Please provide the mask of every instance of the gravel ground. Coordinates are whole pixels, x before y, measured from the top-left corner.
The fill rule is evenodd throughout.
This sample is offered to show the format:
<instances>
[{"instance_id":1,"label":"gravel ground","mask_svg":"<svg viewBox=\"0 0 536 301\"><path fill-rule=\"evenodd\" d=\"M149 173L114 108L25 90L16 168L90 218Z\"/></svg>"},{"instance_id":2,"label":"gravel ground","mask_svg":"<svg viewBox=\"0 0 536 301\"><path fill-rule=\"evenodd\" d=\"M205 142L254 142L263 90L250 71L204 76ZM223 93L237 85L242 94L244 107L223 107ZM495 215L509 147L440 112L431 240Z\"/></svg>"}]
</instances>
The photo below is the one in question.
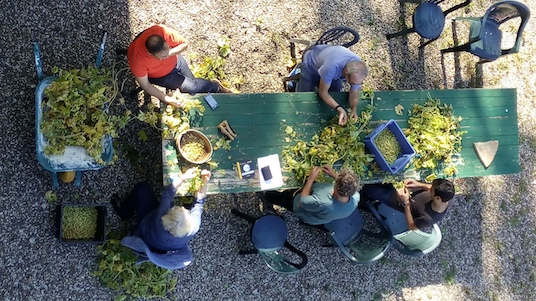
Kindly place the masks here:
<instances>
[{"instance_id":1,"label":"gravel ground","mask_svg":"<svg viewBox=\"0 0 536 301\"><path fill-rule=\"evenodd\" d=\"M31 41L34 34L39 39L46 75L54 65L63 68L81 68L94 61L103 28L109 33L104 65L110 66L115 58L114 47L125 47L136 34L154 23L163 23L180 30L190 41L189 53L214 56L217 50L216 40L224 34L231 39L232 54L227 60L226 74L231 77L244 76L246 82L239 88L243 93L283 91L280 78L286 74L285 63L290 57L287 39L291 37L316 38L326 29L339 25L353 27L361 34L361 41L351 48L370 66L371 76L365 85L376 90L474 87L477 80L476 59L467 54L441 56L438 50L452 44L453 36L449 21L441 38L420 52L417 47L420 41L415 34L387 41L383 34L398 30L402 14L409 25L411 9L401 9L397 1L311 1L291 2L279 0L257 1L203 1L81 0L58 1L24 0L14 1L0 0L2 5L0 71L0 129L4 134L0 144L0 239L1 243L0 274L0 299L5 300L111 300L116 295L89 273L96 268L96 247L62 245L53 235L54 208L43 197L52 187L51 174L38 165L35 154L34 90L37 83ZM301 273L287 277L270 271L257 256L239 257L236 251L247 244L247 225L230 214L230 208L235 207L252 214L259 214L259 203L252 194L210 196L201 231L191 244L196 257L191 267L175 273L180 285L170 298L176 300L536 300L534 286L536 275L536 220L533 213L536 209L535 151L536 145L535 90L535 41L525 38L521 54L512 55L483 66L482 87L516 87L518 92L521 174L456 180L459 191L455 205L440 226L443 233L443 242L433 253L421 258L408 258L392 250L381 261L365 266L355 266L337 250L319 247L329 239L323 234L299 225L294 217L286 214L290 234L289 241L308 254L310 262ZM131 123L124 132L122 141L136 147L141 157L140 166L133 168L125 158L112 167L96 172L84 172L82 186L62 185L55 191L60 203L107 203L111 193L125 194L137 181L147 179L160 191L161 167L159 134L138 123ZM470 6L451 15L481 16L492 1L476 0ZM149 141L139 143L136 135L141 128L149 132ZM120 224L110 208L108 215L112 228ZM535 32L534 22L529 22L525 36Z\"/></svg>"}]
</instances>

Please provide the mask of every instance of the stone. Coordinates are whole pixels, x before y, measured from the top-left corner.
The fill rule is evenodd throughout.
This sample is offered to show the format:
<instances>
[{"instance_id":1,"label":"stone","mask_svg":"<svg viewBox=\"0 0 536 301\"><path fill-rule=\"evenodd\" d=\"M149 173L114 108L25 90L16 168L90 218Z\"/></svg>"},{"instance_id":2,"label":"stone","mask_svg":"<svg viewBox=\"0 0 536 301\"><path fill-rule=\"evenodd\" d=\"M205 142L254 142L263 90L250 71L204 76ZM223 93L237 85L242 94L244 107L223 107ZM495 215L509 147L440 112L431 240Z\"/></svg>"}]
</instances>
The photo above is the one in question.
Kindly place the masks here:
<instances>
[{"instance_id":1,"label":"stone","mask_svg":"<svg viewBox=\"0 0 536 301\"><path fill-rule=\"evenodd\" d=\"M485 168L489 167L493 161L497 152L499 144L498 140L490 140L492 141L482 142L475 142L473 145L476 153L479 159Z\"/></svg>"}]
</instances>

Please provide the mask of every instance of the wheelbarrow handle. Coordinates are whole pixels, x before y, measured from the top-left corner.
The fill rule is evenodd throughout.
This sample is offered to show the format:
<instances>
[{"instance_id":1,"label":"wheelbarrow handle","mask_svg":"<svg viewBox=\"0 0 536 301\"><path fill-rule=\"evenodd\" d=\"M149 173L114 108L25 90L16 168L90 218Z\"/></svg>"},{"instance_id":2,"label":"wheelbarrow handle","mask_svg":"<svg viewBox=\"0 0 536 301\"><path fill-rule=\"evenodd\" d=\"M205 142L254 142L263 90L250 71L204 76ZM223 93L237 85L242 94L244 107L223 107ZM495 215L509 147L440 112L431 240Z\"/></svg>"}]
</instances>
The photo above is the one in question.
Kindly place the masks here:
<instances>
[{"instance_id":1,"label":"wheelbarrow handle","mask_svg":"<svg viewBox=\"0 0 536 301\"><path fill-rule=\"evenodd\" d=\"M43 78L43 72L42 61L38 45L37 38L35 32L33 32L32 35L32 40L34 53L36 68L38 82L40 82Z\"/></svg>"},{"instance_id":2,"label":"wheelbarrow handle","mask_svg":"<svg viewBox=\"0 0 536 301\"><path fill-rule=\"evenodd\" d=\"M107 31L104 31L103 34L101 43L97 54L96 65L97 68L101 68L99 67L101 66L104 53L107 36Z\"/></svg>"}]
</instances>

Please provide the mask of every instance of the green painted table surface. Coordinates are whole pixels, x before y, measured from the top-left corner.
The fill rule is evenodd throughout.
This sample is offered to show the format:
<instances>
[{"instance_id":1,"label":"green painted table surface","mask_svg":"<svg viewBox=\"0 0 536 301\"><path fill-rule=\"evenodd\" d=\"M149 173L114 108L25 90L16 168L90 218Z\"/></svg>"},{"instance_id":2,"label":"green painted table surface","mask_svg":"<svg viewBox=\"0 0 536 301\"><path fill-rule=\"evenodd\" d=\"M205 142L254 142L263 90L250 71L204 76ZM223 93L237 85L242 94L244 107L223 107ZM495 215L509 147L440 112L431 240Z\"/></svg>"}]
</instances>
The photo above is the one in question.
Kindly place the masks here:
<instances>
[{"instance_id":1,"label":"green painted table surface","mask_svg":"<svg viewBox=\"0 0 536 301\"><path fill-rule=\"evenodd\" d=\"M206 107L204 115L191 121L193 127L203 132L213 141L222 136L217 127L221 121L227 120L238 136L231 144L231 151L226 151L221 149L214 152L212 160L218 163L208 188L208 194L260 191L258 170L253 178L239 179L236 175L234 168L237 161L252 160L255 164L258 157L274 154L280 154L283 147L294 142L286 143L284 130L287 125L303 135L300 139L307 140L324 127L322 122L335 116L335 112L324 103L314 92L302 93L242 94L214 94L219 106L214 112L206 104L200 95L196 95ZM373 99L362 99L359 104L359 111L372 101L376 109L373 113L370 128L394 118L402 129L407 127L407 111L415 103L422 104L430 97L439 99L442 103L451 104L455 115L463 117L460 130L468 131L463 137L462 150L454 160L458 171L457 177L473 177L502 174L518 173L520 169L519 164L519 147L517 119L517 95L515 89L459 89L453 90L385 91L375 92ZM162 150L164 166L164 183L168 184L169 172L175 172L188 164L177 154L174 141L163 139ZM499 148L493 162L487 169L483 167L474 151L473 142L484 142L491 140L499 140ZM427 173L417 172L409 166L402 176L406 178L423 179ZM300 186L291 175L283 170L285 185L281 188L293 188ZM343 107L348 107L347 93L331 93ZM379 173L371 177L362 178L362 182L380 182L385 174ZM405 108L402 116L396 115L394 108L399 104Z\"/></svg>"}]
</instances>

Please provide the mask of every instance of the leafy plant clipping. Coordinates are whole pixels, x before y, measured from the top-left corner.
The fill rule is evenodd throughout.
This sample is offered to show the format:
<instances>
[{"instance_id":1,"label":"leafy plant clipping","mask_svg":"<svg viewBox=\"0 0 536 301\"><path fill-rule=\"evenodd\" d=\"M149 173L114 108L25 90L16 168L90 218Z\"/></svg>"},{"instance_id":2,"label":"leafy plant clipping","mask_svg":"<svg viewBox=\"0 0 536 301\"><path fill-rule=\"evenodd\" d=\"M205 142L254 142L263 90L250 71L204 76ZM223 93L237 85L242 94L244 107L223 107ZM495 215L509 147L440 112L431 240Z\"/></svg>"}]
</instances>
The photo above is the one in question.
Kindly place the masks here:
<instances>
[{"instance_id":1,"label":"leafy plant clipping","mask_svg":"<svg viewBox=\"0 0 536 301\"><path fill-rule=\"evenodd\" d=\"M467 131L459 131L460 123L462 118L453 114L452 106L445 104L441 105L440 99L432 99L429 95L427 100L424 105L414 104L409 113L408 128L406 132L408 140L414 148L417 155L413 162L415 169L428 169L435 170L440 165L445 167L443 170L446 176L453 176L457 171L455 166L451 165L452 157L461 151L462 137Z\"/></svg>"},{"instance_id":2,"label":"leafy plant clipping","mask_svg":"<svg viewBox=\"0 0 536 301\"><path fill-rule=\"evenodd\" d=\"M118 138L118 130L126 126L128 122L130 112L126 111L125 116L113 115L110 109L113 102L118 94L118 86L111 71L104 68L88 67L84 69L62 70L54 66L52 72L59 76L44 90L46 98L43 102L43 115L40 128L47 141L44 151L46 155L62 155L67 146L81 146L85 148L90 156L94 158L98 164L104 164L101 156L103 148L102 141L108 135L114 138Z\"/></svg>"},{"instance_id":3,"label":"leafy plant clipping","mask_svg":"<svg viewBox=\"0 0 536 301\"><path fill-rule=\"evenodd\" d=\"M360 176L364 176L367 170L366 165L374 160L373 155L365 153L365 146L363 140L360 136L368 127L369 122L372 116L373 106L369 105L357 120L350 119L345 126L339 126L337 118L332 119L320 133L314 135L309 142L297 138L298 136L292 127L288 126L284 129L287 136L286 141L295 143L285 147L282 152L283 160L289 171L293 172L298 182L303 183L314 166L333 165L335 162L342 161L342 167L350 169ZM327 177L320 176L318 181L328 181Z\"/></svg>"},{"instance_id":4,"label":"leafy plant clipping","mask_svg":"<svg viewBox=\"0 0 536 301\"><path fill-rule=\"evenodd\" d=\"M149 262L137 264L137 257L132 250L120 244L117 233L111 232L105 244L98 246L98 268L93 274L99 278L101 282L110 288L117 291L120 295L115 298L115 300L125 300L129 297L140 298L154 298L167 299L166 295L172 291L176 286L177 280L173 275L172 271L161 268Z\"/></svg>"}]
</instances>

